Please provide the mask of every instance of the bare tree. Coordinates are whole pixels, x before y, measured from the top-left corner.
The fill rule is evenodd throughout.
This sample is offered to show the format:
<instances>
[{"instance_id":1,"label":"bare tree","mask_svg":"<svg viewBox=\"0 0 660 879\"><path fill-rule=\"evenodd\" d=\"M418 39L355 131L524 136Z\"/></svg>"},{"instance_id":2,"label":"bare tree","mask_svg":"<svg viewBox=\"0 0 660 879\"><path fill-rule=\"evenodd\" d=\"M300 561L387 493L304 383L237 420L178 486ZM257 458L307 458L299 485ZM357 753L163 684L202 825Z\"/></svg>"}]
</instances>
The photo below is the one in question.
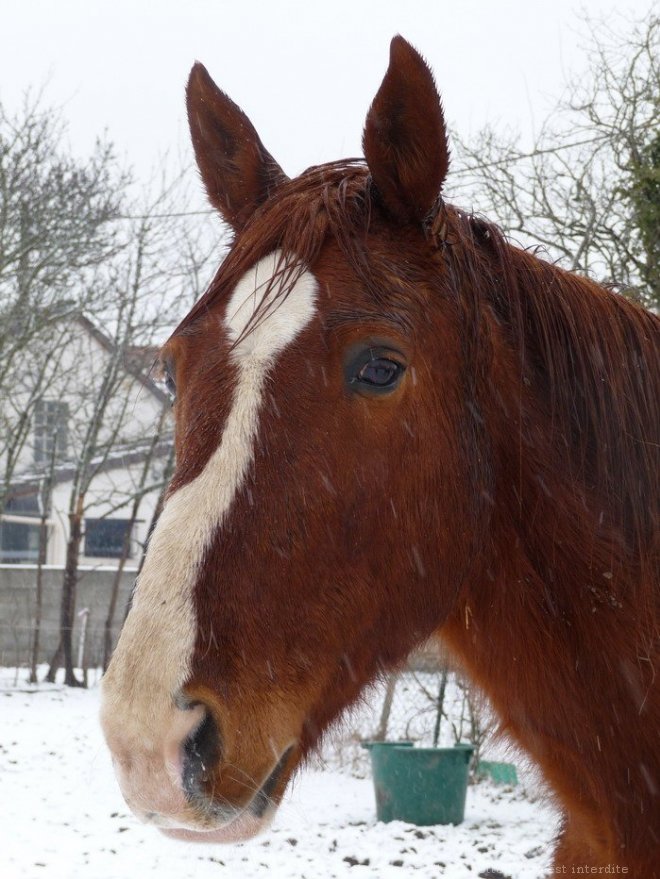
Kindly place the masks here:
<instances>
[{"instance_id":1,"label":"bare tree","mask_svg":"<svg viewBox=\"0 0 660 879\"><path fill-rule=\"evenodd\" d=\"M104 355L97 355L98 369L87 382L81 381L77 390L80 410L85 414L78 421L80 430L72 475L68 509L68 536L63 581L60 620L60 645L51 663L47 679L53 680L62 659L65 671L65 683L70 686L81 685L74 673L72 636L74 623L79 561L83 536L85 514L91 503L99 505L98 491L91 500L89 494L95 479L106 468L109 458L120 450L135 436L136 425L132 421L132 397L126 379L129 349L137 343L136 328L144 329L145 319L140 312L149 305L142 283L146 249L149 239L150 227L148 218L140 220L134 245L134 255L123 268L128 275L126 286L116 286L114 294L108 297L117 310L109 316L108 324L114 328ZM113 509L121 508L130 499L125 496L116 501L106 495L105 502ZM112 284L118 284L119 278L115 277Z\"/></svg>"},{"instance_id":2,"label":"bare tree","mask_svg":"<svg viewBox=\"0 0 660 879\"><path fill-rule=\"evenodd\" d=\"M41 481L39 493L41 511L39 522L38 555L35 588L35 606L33 622L32 643L30 663L29 683L34 684L38 682L37 668L39 659L43 601L43 569L46 562L49 526L48 522L51 511L52 495L57 457L57 447L56 436L51 441L48 468Z\"/></svg>"},{"instance_id":3,"label":"bare tree","mask_svg":"<svg viewBox=\"0 0 660 879\"><path fill-rule=\"evenodd\" d=\"M180 317L182 298L188 298L192 288L196 293L210 249L209 241L188 236L180 215L172 209L172 202L181 198L179 177L171 184L162 186L156 198L134 210L132 219L128 219L130 246L120 253L108 275L108 289L97 318L103 321L109 341L101 369L79 386L80 434L75 454L68 513L68 540L63 582L60 623L60 646L51 663L47 679L53 680L61 661L65 667L65 684L79 686L73 667L72 639L79 565L86 515L91 508L103 508L102 518L121 510L129 515L125 521L124 550L120 557L106 624L105 653L108 660L112 647L111 634L119 583L144 495L160 492L169 474L171 433L168 416L170 406L164 394L149 426L136 422L136 378L144 382L144 363L134 355L164 339ZM117 484L109 483L109 461L140 446L142 464L134 479L127 480L127 473L116 467ZM106 478L102 489L98 477L103 472Z\"/></svg>"},{"instance_id":4,"label":"bare tree","mask_svg":"<svg viewBox=\"0 0 660 879\"><path fill-rule=\"evenodd\" d=\"M619 283L623 292L637 297L650 307L660 307L660 137L657 130L660 117L660 16L652 12L639 22L608 26L589 22L588 72L570 83L567 94L541 128L531 149L525 150L518 135L501 134L488 127L469 142L456 137L458 165L456 177L458 194L471 200L474 208L495 217L506 231L526 243L539 242L567 268Z\"/></svg>"},{"instance_id":5,"label":"bare tree","mask_svg":"<svg viewBox=\"0 0 660 879\"><path fill-rule=\"evenodd\" d=\"M162 468L159 501L171 474L173 459L173 442L168 434L169 422L169 407L164 406L154 434L148 447L145 452L136 491L131 506L123 541L121 556L113 579L107 615L104 626L103 655L103 671L105 672L110 661L113 649L113 632L116 611L122 577L129 556L131 536L139 515L143 498L146 491L153 491L154 487L149 481L149 476L159 452L164 443L167 447L164 464ZM146 547L142 546L142 559ZM151 531L151 527L147 535L147 541Z\"/></svg>"},{"instance_id":6,"label":"bare tree","mask_svg":"<svg viewBox=\"0 0 660 879\"><path fill-rule=\"evenodd\" d=\"M164 340L208 279L207 261L213 251L217 262L218 236L209 223L196 223L194 235L188 226L185 209L187 174L151 181L143 197L129 196L130 176L118 168L110 146L99 141L88 160L71 158L64 144L65 127L57 113L44 108L40 99L27 98L21 111L11 118L0 105L0 529L8 497L14 500L21 485L41 492L36 602L31 663L35 675L40 636L40 572L45 561L49 493L58 493L58 509L62 510L62 484L70 484L66 518L67 545L63 579L60 627L61 641L48 673L51 680L63 660L67 684L75 685L72 642L79 562L84 543L86 517L104 518L121 511L135 524L145 495L161 491L171 461L169 428L161 417L167 399L146 389L144 351ZM140 393L151 399L151 422L135 415ZM119 462L131 459L132 464L123 469ZM151 438L156 423L160 437ZM140 472L137 457L145 463Z\"/></svg>"},{"instance_id":7,"label":"bare tree","mask_svg":"<svg viewBox=\"0 0 660 879\"><path fill-rule=\"evenodd\" d=\"M15 473L24 459L37 405L61 367L60 358L68 332L67 317L94 306L97 288L92 276L124 246L116 220L121 211L129 177L118 168L110 145L98 142L88 159L72 158L64 143L65 127L57 112L43 107L41 98L26 97L21 111L11 117L0 104L0 401L0 515Z\"/></svg>"}]
</instances>

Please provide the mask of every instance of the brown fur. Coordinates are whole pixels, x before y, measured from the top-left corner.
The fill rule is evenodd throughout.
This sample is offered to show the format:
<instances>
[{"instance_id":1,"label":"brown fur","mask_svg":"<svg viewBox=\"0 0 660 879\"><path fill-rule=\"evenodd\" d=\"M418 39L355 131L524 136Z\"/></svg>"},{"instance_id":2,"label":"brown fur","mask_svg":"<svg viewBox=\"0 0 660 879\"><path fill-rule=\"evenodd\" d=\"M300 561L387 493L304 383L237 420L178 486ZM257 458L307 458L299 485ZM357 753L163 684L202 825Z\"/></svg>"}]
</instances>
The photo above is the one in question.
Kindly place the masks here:
<instances>
[{"instance_id":1,"label":"brown fur","mask_svg":"<svg viewBox=\"0 0 660 879\"><path fill-rule=\"evenodd\" d=\"M253 467L224 528L208 552L194 595L199 625L189 693L209 705L221 732L224 753L209 782L209 796L237 800L244 776L261 778L274 753L297 743L273 798L278 801L296 764L366 684L434 632L441 635L496 707L505 728L537 761L566 814L554 867L626 865L632 877L660 876L660 805L657 589L658 385L658 320L621 297L510 245L497 228L437 200L448 162L441 110L430 73L414 50L398 37L393 44L390 68L366 121L365 150L369 164L346 162L312 168L292 182L271 174L273 162L220 93L194 73L189 89L189 111L200 168L213 201L238 230L238 237L209 290L179 327L163 354L176 365L178 466L170 492L195 478L220 440L234 379L222 328L223 302L247 269L278 246L285 255L282 271L310 268L320 283L319 315L278 359L270 379ZM403 354L409 366L397 391L370 399L347 390L343 369L347 348L384 339ZM224 119L222 137L201 138L194 130L218 131L217 113ZM231 162L216 161L230 132Z\"/></svg>"}]
</instances>

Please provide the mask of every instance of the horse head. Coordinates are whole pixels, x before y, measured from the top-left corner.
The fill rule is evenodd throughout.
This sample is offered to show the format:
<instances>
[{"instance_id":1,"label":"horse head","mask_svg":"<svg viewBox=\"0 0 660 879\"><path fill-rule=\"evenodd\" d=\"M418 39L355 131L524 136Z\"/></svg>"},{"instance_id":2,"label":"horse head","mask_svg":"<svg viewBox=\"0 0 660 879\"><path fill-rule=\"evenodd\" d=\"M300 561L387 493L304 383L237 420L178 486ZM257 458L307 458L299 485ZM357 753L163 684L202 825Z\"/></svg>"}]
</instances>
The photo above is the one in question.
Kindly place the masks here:
<instances>
[{"instance_id":1,"label":"horse head","mask_svg":"<svg viewBox=\"0 0 660 879\"><path fill-rule=\"evenodd\" d=\"M382 670L395 664L442 623L473 560L473 486L479 469L470 453L470 417L466 417L460 310L438 260L437 220L448 155L443 115L431 73L422 59L401 37L393 40L388 71L367 115L364 136L365 162L350 161L312 168L291 182L266 150L249 120L197 63L190 76L186 101L196 158L209 198L235 233L233 244L209 289L165 345L161 356L175 393L177 467L136 588L133 604L104 683L103 723L126 798L137 813L174 834L220 838L250 835L262 825L281 797L292 772L330 724Z\"/></svg>"}]
</instances>

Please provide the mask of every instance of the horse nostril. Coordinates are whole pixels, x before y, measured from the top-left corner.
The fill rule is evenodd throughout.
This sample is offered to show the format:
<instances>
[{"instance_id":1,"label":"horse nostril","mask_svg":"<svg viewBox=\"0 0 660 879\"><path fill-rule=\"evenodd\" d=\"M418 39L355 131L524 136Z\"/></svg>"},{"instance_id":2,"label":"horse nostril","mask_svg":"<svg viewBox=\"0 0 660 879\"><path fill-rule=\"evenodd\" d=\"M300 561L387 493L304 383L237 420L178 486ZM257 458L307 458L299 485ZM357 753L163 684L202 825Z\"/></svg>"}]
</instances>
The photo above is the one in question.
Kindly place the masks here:
<instances>
[{"instance_id":1,"label":"horse nostril","mask_svg":"<svg viewBox=\"0 0 660 879\"><path fill-rule=\"evenodd\" d=\"M197 798L204 793L204 785L211 778L213 769L220 760L221 750L220 735L215 720L207 708L203 720L188 737L185 741L183 747L183 761L182 782L185 793L192 798Z\"/></svg>"}]
</instances>

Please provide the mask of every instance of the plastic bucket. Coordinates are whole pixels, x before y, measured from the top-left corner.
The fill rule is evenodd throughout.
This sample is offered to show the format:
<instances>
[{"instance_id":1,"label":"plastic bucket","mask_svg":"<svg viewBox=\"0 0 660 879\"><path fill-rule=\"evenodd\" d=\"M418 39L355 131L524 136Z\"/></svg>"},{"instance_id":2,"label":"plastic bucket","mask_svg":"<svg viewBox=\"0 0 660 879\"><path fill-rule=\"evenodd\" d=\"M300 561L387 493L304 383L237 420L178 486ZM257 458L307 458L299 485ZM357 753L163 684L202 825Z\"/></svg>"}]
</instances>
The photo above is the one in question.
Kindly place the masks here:
<instances>
[{"instance_id":1,"label":"plastic bucket","mask_svg":"<svg viewBox=\"0 0 660 879\"><path fill-rule=\"evenodd\" d=\"M514 786L518 784L517 772L514 764L496 761L480 761L476 770L477 776L481 778L490 778L495 784Z\"/></svg>"},{"instance_id":2,"label":"plastic bucket","mask_svg":"<svg viewBox=\"0 0 660 879\"><path fill-rule=\"evenodd\" d=\"M375 747L413 747L414 742L406 740L398 741L370 740L365 740L360 743L360 745L363 749L370 751Z\"/></svg>"},{"instance_id":3,"label":"plastic bucket","mask_svg":"<svg viewBox=\"0 0 660 879\"><path fill-rule=\"evenodd\" d=\"M474 749L469 745L451 748L419 748L389 744L385 747L374 742L370 750L378 820L385 822L400 820L422 826L441 824L459 824L463 821L468 780L469 763Z\"/></svg>"}]
</instances>

